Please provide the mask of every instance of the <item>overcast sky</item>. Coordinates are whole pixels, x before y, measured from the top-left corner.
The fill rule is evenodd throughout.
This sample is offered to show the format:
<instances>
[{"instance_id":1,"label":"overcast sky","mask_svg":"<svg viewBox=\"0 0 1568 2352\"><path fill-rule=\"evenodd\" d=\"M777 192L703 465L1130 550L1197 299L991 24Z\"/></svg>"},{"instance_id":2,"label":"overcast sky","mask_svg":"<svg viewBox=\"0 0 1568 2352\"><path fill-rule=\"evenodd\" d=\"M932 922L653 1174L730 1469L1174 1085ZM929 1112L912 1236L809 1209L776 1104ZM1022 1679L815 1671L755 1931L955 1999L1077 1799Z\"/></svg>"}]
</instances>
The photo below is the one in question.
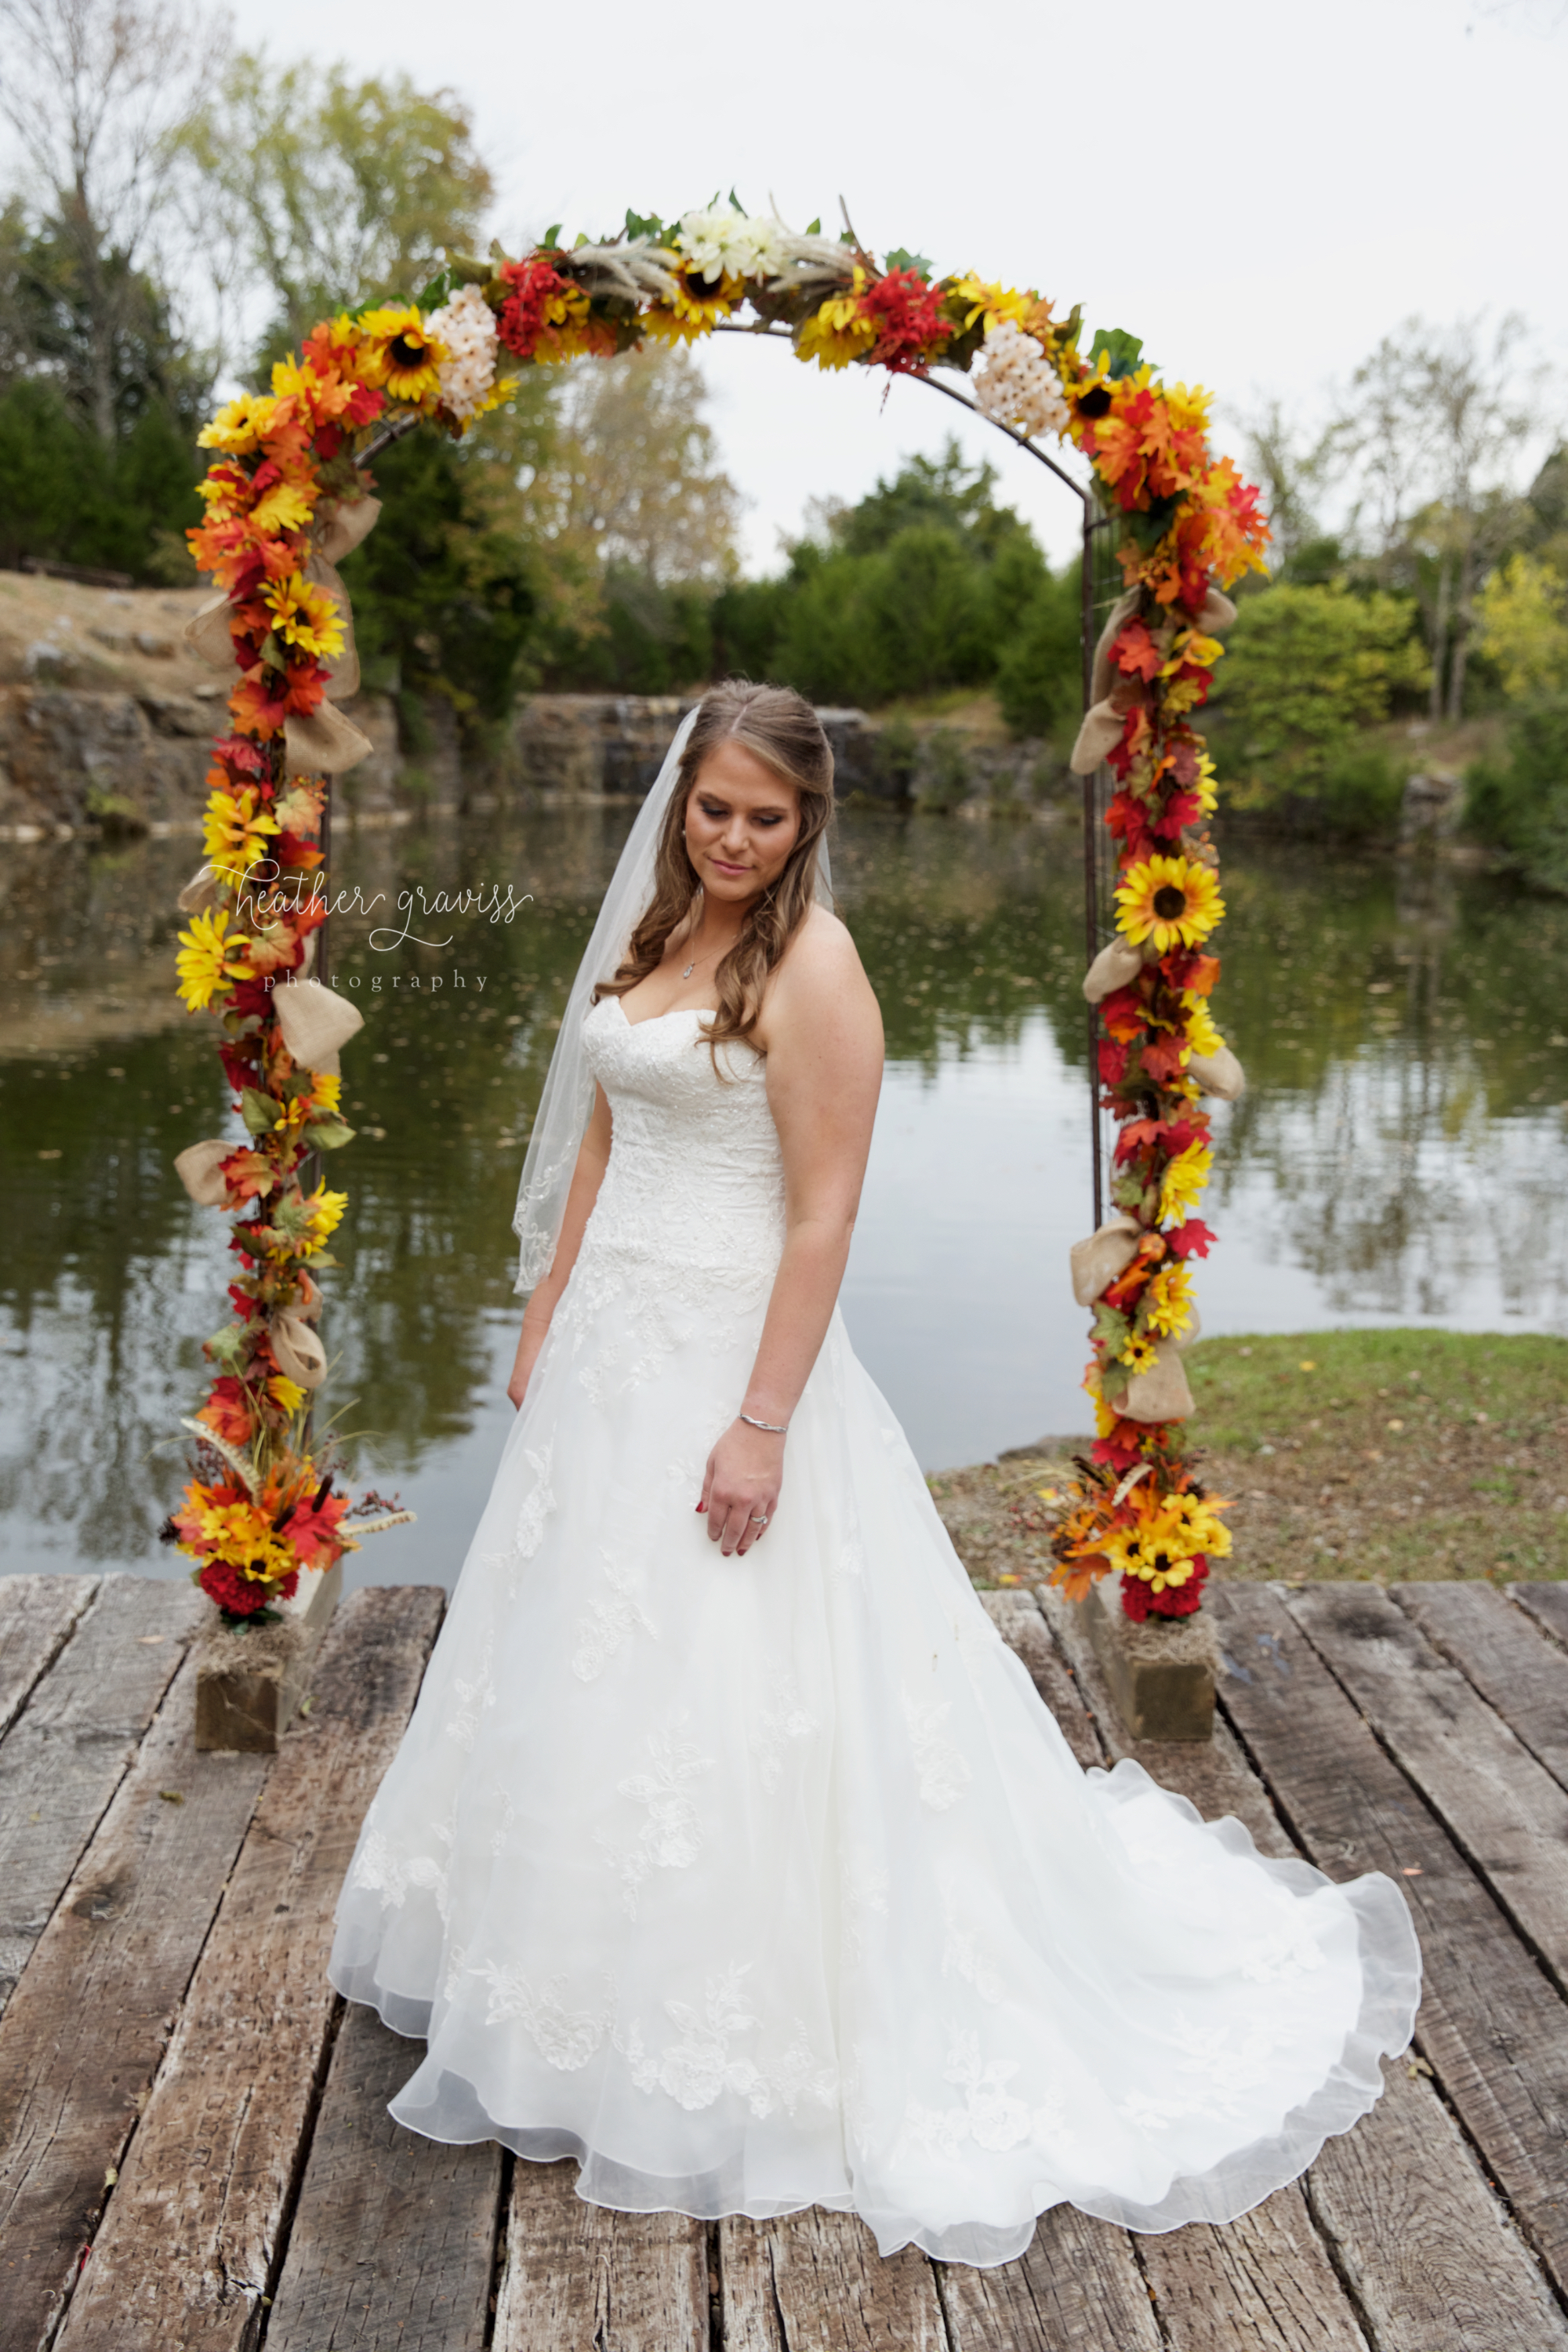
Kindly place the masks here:
<instances>
[{"instance_id":1,"label":"overcast sky","mask_svg":"<svg viewBox=\"0 0 1568 2352\"><path fill-rule=\"evenodd\" d=\"M1383 335L1413 311L1435 320L1522 310L1555 369L1549 398L1559 405L1568 341L1563 255L1568 0L1211 0L1179 7L1171 0L971 0L720 6L604 0L562 11L462 0L272 0L264 16L272 56L344 57L357 73L403 67L425 87L451 87L468 105L502 192L496 226L513 251L559 218L568 233L613 231L628 205L670 217L734 185L746 206L836 228L840 192L864 241L1038 289L1063 312L1081 299L1091 324L1131 329L1170 375L1211 385L1233 415L1272 391L1311 411ZM729 338L703 352L725 462L746 498L749 560L768 568L812 495L854 499L911 449L935 450L952 426L1001 464L1005 488L1059 558L1069 551L1077 505L1031 461L919 384L803 370L787 352Z\"/></svg>"}]
</instances>

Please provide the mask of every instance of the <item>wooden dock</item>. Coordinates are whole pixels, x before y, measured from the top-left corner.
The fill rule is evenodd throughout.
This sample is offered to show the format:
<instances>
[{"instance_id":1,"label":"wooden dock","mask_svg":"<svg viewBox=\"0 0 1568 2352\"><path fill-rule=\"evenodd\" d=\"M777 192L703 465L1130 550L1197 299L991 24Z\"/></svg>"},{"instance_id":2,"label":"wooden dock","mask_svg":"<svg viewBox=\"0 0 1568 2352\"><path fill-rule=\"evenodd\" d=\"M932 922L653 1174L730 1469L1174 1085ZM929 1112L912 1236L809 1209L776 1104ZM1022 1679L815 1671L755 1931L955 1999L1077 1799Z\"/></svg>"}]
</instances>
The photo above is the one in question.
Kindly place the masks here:
<instances>
[{"instance_id":1,"label":"wooden dock","mask_svg":"<svg viewBox=\"0 0 1568 2352\"><path fill-rule=\"evenodd\" d=\"M362 1590L344 1603L317 1667L311 1707L275 1759L195 1753L190 1643L203 1604L184 1583L64 1577L0 1580L0 2352L1568 2352L1568 1585L1220 1586L1214 1600L1229 1665L1214 1745L1134 1751L1206 1815L1238 1814L1266 1851L1305 1853L1335 1878L1381 1867L1409 1891L1427 1969L1416 2052L1388 2068L1388 2094L1353 2135L1331 2141L1308 2177L1232 2226L1138 2238L1066 2210L1047 2217L1024 2259L990 2273L934 2264L910 2252L883 2263L856 2221L817 2210L768 2225L608 2215L574 2197L572 2166L518 2162L496 2147L442 2148L396 2130L384 2105L415 2063L410 2045L332 1995L324 1978L333 1905L364 1808L409 1717L444 1602L428 1589ZM1096 1672L1060 1605L1009 1591L986 1601L1086 1764L1126 1753Z\"/></svg>"}]
</instances>

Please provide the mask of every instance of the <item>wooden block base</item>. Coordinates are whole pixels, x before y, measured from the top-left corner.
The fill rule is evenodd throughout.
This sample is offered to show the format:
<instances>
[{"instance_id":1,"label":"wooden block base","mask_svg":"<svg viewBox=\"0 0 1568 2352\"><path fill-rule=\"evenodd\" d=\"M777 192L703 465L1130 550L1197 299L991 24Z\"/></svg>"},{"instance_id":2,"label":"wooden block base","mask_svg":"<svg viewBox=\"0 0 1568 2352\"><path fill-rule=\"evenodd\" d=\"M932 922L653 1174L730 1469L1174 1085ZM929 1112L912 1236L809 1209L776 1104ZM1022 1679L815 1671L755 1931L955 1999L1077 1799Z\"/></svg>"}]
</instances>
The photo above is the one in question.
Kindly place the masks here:
<instances>
[{"instance_id":1,"label":"wooden block base","mask_svg":"<svg viewBox=\"0 0 1568 2352\"><path fill-rule=\"evenodd\" d=\"M274 1753L305 1695L319 1648L342 1592L341 1560L296 1597L300 1605L289 1610L280 1622L235 1632L216 1618L201 1637L197 1655L195 1744L199 1751Z\"/></svg>"},{"instance_id":2,"label":"wooden block base","mask_svg":"<svg viewBox=\"0 0 1568 2352\"><path fill-rule=\"evenodd\" d=\"M1184 1620L1131 1622L1115 1599L1108 1600L1097 1583L1081 1604L1084 1625L1124 1726L1133 1739L1205 1741L1212 1738L1218 1650L1215 1631L1205 1611Z\"/></svg>"}]
</instances>

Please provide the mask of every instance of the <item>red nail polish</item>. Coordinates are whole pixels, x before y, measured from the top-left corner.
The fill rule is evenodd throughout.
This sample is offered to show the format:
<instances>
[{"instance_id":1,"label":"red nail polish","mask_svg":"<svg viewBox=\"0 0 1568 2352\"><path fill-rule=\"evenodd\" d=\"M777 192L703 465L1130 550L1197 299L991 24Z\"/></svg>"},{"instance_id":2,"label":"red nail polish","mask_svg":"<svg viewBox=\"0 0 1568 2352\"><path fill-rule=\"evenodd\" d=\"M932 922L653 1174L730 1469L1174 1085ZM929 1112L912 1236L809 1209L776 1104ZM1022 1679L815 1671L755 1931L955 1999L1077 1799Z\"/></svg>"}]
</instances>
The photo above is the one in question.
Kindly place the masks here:
<instances>
[{"instance_id":1,"label":"red nail polish","mask_svg":"<svg viewBox=\"0 0 1568 2352\"><path fill-rule=\"evenodd\" d=\"M700 1514L705 1512L707 1507L704 1503L700 1502L696 1507L697 1512Z\"/></svg>"}]
</instances>

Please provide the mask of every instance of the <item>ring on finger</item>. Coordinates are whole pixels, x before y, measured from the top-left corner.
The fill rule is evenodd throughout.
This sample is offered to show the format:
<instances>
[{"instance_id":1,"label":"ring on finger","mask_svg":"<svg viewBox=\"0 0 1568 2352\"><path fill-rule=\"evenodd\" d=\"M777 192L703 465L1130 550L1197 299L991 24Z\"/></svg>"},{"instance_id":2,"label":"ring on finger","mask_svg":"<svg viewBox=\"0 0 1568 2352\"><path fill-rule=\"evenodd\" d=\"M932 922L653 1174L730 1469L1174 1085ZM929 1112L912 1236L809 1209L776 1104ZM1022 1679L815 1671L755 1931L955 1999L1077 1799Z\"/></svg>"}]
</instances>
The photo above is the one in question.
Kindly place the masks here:
<instances>
[{"instance_id":1,"label":"ring on finger","mask_svg":"<svg viewBox=\"0 0 1568 2352\"><path fill-rule=\"evenodd\" d=\"M765 1527L768 1523L768 1514L754 1514L751 1516L751 1524Z\"/></svg>"}]
</instances>

